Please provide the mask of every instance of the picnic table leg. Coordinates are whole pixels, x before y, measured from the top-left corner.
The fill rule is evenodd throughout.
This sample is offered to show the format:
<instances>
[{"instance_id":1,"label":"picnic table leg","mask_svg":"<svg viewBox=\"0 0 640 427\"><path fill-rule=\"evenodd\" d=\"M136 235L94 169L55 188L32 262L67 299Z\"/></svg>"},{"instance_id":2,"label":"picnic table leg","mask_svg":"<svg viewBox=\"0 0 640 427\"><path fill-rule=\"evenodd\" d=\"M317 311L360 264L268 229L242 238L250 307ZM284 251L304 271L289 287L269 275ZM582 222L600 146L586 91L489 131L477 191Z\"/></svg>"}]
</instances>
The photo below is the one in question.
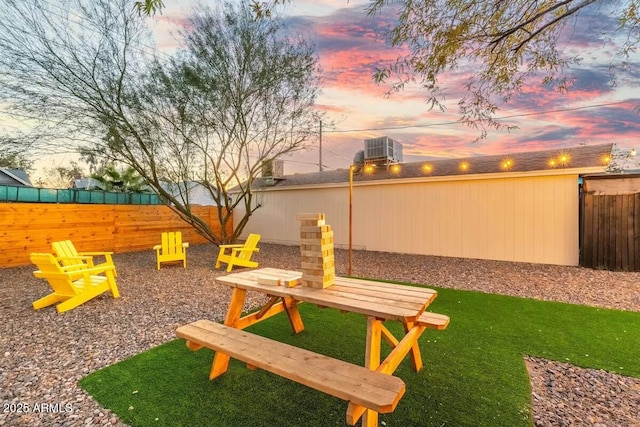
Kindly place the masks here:
<instances>
[{"instance_id":1,"label":"picnic table leg","mask_svg":"<svg viewBox=\"0 0 640 427\"><path fill-rule=\"evenodd\" d=\"M418 372L420 371L423 365L420 350L417 338L411 349L411 357L413 366L415 371ZM415 322L411 322L407 321L404 324L405 335L415 327Z\"/></svg>"},{"instance_id":2,"label":"picnic table leg","mask_svg":"<svg viewBox=\"0 0 640 427\"><path fill-rule=\"evenodd\" d=\"M374 317L367 317L366 351L365 367L366 367L373 371L377 370L380 364L382 327L383 327L381 320ZM362 427L378 427L378 412L368 409L363 413L362 420Z\"/></svg>"},{"instance_id":3,"label":"picnic table leg","mask_svg":"<svg viewBox=\"0 0 640 427\"><path fill-rule=\"evenodd\" d=\"M291 325L295 333L298 333L304 330L304 325L300 314L297 306L298 302L290 297L283 297L283 303Z\"/></svg>"},{"instance_id":4,"label":"picnic table leg","mask_svg":"<svg viewBox=\"0 0 640 427\"><path fill-rule=\"evenodd\" d=\"M243 309L247 291L243 289L234 288L232 294L230 303L225 321L225 325L233 327L237 327L238 320L239 320ZM221 375L227 371L230 359L230 356L217 350L215 354L209 378L211 380Z\"/></svg>"}]
</instances>

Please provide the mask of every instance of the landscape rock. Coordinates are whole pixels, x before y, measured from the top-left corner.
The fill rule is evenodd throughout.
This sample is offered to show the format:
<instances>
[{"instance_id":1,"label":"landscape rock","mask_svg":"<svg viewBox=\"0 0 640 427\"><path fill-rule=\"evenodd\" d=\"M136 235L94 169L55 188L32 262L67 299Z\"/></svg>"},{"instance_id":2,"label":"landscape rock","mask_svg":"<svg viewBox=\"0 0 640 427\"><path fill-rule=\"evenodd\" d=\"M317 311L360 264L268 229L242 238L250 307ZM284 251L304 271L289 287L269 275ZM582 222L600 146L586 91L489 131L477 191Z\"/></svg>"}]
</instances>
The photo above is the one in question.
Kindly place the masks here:
<instances>
[{"instance_id":1,"label":"landscape rock","mask_svg":"<svg viewBox=\"0 0 640 427\"><path fill-rule=\"evenodd\" d=\"M229 287L215 284L215 277L226 274L225 269L214 270L217 248L212 245L192 245L187 252L187 266L163 264L161 271L156 270L155 252L151 250L114 255L121 298L115 300L108 294L102 295L66 313L58 314L53 306L34 312L31 303L51 291L46 282L33 276L34 266L0 268L0 321L4 328L0 336L0 400L4 403L38 404L47 403L71 404L73 411L55 413L11 412L0 415L0 426L124 426L115 414L103 408L78 386L78 380L95 371L118 362L175 338L175 327L203 318L223 320L230 297ZM625 310L640 311L640 272L613 272L572 267L359 251L353 251L353 276L411 282L449 288L463 289ZM531 377L534 426L640 426L640 380L600 371L583 369L568 364L528 357L525 361ZM299 247L261 243L255 259L262 266L299 270L300 256ZM347 250L335 249L336 274L346 276ZM266 302L266 297L248 293L248 303L252 308Z\"/></svg>"}]
</instances>

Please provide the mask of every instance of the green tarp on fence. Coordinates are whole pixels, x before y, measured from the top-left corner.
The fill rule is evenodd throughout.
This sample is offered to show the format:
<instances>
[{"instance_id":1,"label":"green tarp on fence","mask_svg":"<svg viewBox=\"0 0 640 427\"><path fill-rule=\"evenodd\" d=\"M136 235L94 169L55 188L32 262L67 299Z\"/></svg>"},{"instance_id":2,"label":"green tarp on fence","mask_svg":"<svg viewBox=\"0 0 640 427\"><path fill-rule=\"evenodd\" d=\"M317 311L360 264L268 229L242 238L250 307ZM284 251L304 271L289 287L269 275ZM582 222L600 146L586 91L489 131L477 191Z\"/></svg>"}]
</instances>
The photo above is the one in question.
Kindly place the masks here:
<instances>
[{"instance_id":1,"label":"green tarp on fence","mask_svg":"<svg viewBox=\"0 0 640 427\"><path fill-rule=\"evenodd\" d=\"M98 190L62 189L52 189L29 187L0 185L0 202L26 202L49 203L81 203L104 204L120 204L153 205L162 204L157 194L141 193L117 193Z\"/></svg>"}]
</instances>

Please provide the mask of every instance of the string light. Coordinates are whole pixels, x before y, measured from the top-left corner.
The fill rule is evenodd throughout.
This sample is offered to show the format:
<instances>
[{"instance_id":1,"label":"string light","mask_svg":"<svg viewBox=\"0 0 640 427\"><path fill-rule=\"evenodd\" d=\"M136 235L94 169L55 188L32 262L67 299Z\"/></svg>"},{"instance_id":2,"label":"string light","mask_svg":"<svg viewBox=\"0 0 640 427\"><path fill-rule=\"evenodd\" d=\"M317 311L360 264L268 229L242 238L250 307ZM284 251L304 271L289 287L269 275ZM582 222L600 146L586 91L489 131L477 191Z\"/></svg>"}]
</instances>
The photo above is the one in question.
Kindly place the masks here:
<instances>
[{"instance_id":1,"label":"string light","mask_svg":"<svg viewBox=\"0 0 640 427\"><path fill-rule=\"evenodd\" d=\"M431 173L433 170L433 166L429 164L424 164L422 168L425 173Z\"/></svg>"},{"instance_id":2,"label":"string light","mask_svg":"<svg viewBox=\"0 0 640 427\"><path fill-rule=\"evenodd\" d=\"M501 168L506 171L510 169L513 165L513 161L510 159L504 159L501 164Z\"/></svg>"},{"instance_id":3,"label":"string light","mask_svg":"<svg viewBox=\"0 0 640 427\"><path fill-rule=\"evenodd\" d=\"M367 173L372 173L374 170L374 166L372 165L366 165L364 169L364 172Z\"/></svg>"},{"instance_id":4,"label":"string light","mask_svg":"<svg viewBox=\"0 0 640 427\"><path fill-rule=\"evenodd\" d=\"M569 165L570 161L570 155L566 152L560 152L557 158L554 158L550 159L548 163L549 167L553 168L560 167L565 167Z\"/></svg>"},{"instance_id":5,"label":"string light","mask_svg":"<svg viewBox=\"0 0 640 427\"><path fill-rule=\"evenodd\" d=\"M566 153L561 153L558 160L561 166L566 166L568 165L570 160L570 156Z\"/></svg>"},{"instance_id":6,"label":"string light","mask_svg":"<svg viewBox=\"0 0 640 427\"><path fill-rule=\"evenodd\" d=\"M400 172L400 166L396 164L392 166L391 169L392 172L397 174L398 173Z\"/></svg>"},{"instance_id":7,"label":"string light","mask_svg":"<svg viewBox=\"0 0 640 427\"><path fill-rule=\"evenodd\" d=\"M464 161L460 163L459 167L463 172L467 172L469 169L469 163L466 161Z\"/></svg>"}]
</instances>

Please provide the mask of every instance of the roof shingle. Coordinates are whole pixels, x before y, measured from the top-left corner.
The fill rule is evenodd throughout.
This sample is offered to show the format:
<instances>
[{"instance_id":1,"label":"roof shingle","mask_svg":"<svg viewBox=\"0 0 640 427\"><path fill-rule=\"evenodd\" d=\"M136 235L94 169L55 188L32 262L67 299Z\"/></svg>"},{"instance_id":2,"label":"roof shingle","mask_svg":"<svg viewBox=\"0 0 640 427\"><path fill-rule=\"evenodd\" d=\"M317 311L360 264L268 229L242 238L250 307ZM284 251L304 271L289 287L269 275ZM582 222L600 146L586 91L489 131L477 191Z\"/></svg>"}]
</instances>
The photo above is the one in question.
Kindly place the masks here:
<instances>
[{"instance_id":1,"label":"roof shingle","mask_svg":"<svg viewBox=\"0 0 640 427\"><path fill-rule=\"evenodd\" d=\"M464 159L450 159L404 163L400 164L396 172L392 168L376 167L370 172L361 171L354 175L354 181L359 182L364 181L387 180L412 178L483 174L507 172L528 172L540 170L593 168L606 166L605 158L610 157L613 144L604 144L589 146L581 146L570 148L508 154L472 157ZM258 178L254 180L253 188L273 188L308 185L341 183L349 181L349 169L339 169L338 170L289 175L273 180ZM467 162L468 168L465 172L459 167L462 162ZM511 163L506 169L503 163L509 159ZM550 166L550 160L555 160L556 166ZM430 165L430 171L425 170L425 165ZM566 156L566 161L561 160L561 156Z\"/></svg>"}]
</instances>

